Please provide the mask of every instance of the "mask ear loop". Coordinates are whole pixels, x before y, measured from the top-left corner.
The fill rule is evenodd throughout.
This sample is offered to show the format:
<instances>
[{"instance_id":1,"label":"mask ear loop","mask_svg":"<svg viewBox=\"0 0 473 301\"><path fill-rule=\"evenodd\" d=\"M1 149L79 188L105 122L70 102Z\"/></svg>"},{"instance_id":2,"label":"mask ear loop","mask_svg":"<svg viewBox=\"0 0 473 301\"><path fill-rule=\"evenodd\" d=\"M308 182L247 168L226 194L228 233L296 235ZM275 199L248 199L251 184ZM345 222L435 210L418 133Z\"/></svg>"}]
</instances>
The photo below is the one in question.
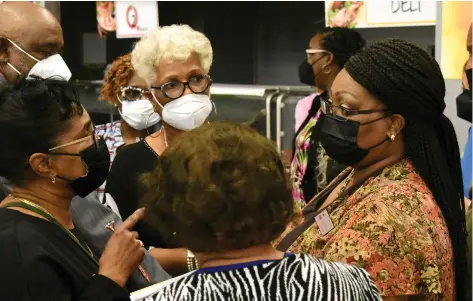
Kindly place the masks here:
<instances>
[{"instance_id":1,"label":"mask ear loop","mask_svg":"<svg viewBox=\"0 0 473 301\"><path fill-rule=\"evenodd\" d=\"M7 40L11 43L19 50L26 55L29 56L29 57L37 62L41 61L39 60L30 54L28 53L19 46L14 42L11 40L7 38Z\"/></svg>"},{"instance_id":2,"label":"mask ear loop","mask_svg":"<svg viewBox=\"0 0 473 301\"><path fill-rule=\"evenodd\" d=\"M7 62L7 65L11 68L20 76L22 75L20 71L15 68L11 63Z\"/></svg>"},{"instance_id":3,"label":"mask ear loop","mask_svg":"<svg viewBox=\"0 0 473 301\"><path fill-rule=\"evenodd\" d=\"M157 135L156 136L152 136L152 134L150 134L148 128L148 124L149 120L153 113L159 114L155 112L152 112L148 117L146 124L147 128L147 132L151 138L157 138L162 130L165 136L164 130L164 126L162 125L161 124L161 129L159 130ZM155 92L150 91L152 95L155 102L164 110L164 108L157 99L154 93ZM161 118L161 120L163 120L162 116L160 116ZM167 147L167 142L166 145Z\"/></svg>"},{"instance_id":4,"label":"mask ear loop","mask_svg":"<svg viewBox=\"0 0 473 301\"><path fill-rule=\"evenodd\" d=\"M150 136L153 138L156 138L150 135L153 134L149 132L149 125L148 125L150 117L154 114L153 113L154 113L156 112L152 112L152 113L150 113L146 121L146 129L148 136Z\"/></svg>"},{"instance_id":5,"label":"mask ear loop","mask_svg":"<svg viewBox=\"0 0 473 301\"><path fill-rule=\"evenodd\" d=\"M157 99L154 93L155 92L150 91L152 95L155 102L163 109L164 109L164 108Z\"/></svg>"},{"instance_id":6,"label":"mask ear loop","mask_svg":"<svg viewBox=\"0 0 473 301\"><path fill-rule=\"evenodd\" d=\"M216 116L217 115L218 115L216 106L212 99L211 98L211 94L209 91L209 99L211 102ZM208 122L207 120L207 124L210 124L209 120Z\"/></svg>"},{"instance_id":7,"label":"mask ear loop","mask_svg":"<svg viewBox=\"0 0 473 301\"><path fill-rule=\"evenodd\" d=\"M31 55L21 48L21 47L11 40L7 38L8 41L13 45L20 51L29 57L37 62L39 62L39 60ZM7 65L10 67L20 76L22 75L20 71L14 67L11 63L7 62Z\"/></svg>"},{"instance_id":8,"label":"mask ear loop","mask_svg":"<svg viewBox=\"0 0 473 301\"><path fill-rule=\"evenodd\" d=\"M119 96L117 94L116 97L119 102L119 103L123 105L123 102L121 101ZM123 114L117 106L117 109L119 112L122 117L123 115Z\"/></svg>"}]
</instances>

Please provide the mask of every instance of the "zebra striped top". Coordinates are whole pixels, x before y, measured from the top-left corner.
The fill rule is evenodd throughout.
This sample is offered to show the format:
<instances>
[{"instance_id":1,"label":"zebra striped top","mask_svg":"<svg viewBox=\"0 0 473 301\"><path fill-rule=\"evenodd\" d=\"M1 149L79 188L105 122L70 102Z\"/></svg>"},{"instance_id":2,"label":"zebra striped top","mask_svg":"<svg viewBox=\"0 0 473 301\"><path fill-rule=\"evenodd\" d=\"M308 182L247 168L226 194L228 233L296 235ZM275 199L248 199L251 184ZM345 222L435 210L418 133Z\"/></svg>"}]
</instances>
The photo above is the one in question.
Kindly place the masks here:
<instances>
[{"instance_id":1,"label":"zebra striped top","mask_svg":"<svg viewBox=\"0 0 473 301\"><path fill-rule=\"evenodd\" d=\"M260 261L249 263L202 269L173 283L159 291L148 300L157 301L173 301L200 300L204 301L223 300L247 301L252 300L271 301L328 300L333 301L340 300L349 301L382 300L374 283L366 271L357 267L341 263L335 263L317 259L305 254L299 255L291 255L281 260L273 261Z\"/></svg>"}]
</instances>

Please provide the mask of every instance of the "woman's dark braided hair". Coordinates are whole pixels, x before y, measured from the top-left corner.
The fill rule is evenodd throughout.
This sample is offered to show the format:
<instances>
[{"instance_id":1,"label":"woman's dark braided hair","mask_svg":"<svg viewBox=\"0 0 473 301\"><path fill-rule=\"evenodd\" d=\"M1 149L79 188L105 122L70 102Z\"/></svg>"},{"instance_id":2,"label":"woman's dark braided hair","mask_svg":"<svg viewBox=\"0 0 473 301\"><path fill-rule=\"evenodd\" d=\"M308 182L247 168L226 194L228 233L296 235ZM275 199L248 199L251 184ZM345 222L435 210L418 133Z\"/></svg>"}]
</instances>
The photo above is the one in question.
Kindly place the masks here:
<instances>
[{"instance_id":1,"label":"woman's dark braided hair","mask_svg":"<svg viewBox=\"0 0 473 301\"><path fill-rule=\"evenodd\" d=\"M432 192L441 210L446 221L453 246L457 300L463 300L468 292L466 283L468 276L466 257L466 233L462 178L460 162L460 153L455 131L451 122L443 113L446 106L444 99L445 95L445 82L438 63L426 52L412 43L397 39L391 39L375 43L365 48L346 63L345 68L352 78L374 95L395 113L402 115L406 121L405 127L402 131L404 137L406 154L412 162Z\"/></svg>"},{"instance_id":2,"label":"woman's dark braided hair","mask_svg":"<svg viewBox=\"0 0 473 301\"><path fill-rule=\"evenodd\" d=\"M365 39L355 30L344 27L324 27L316 33L321 36L321 45L323 49L328 51L332 53L334 57L334 61L339 67L341 70L345 64L351 56L359 52L366 44Z\"/></svg>"}]
</instances>

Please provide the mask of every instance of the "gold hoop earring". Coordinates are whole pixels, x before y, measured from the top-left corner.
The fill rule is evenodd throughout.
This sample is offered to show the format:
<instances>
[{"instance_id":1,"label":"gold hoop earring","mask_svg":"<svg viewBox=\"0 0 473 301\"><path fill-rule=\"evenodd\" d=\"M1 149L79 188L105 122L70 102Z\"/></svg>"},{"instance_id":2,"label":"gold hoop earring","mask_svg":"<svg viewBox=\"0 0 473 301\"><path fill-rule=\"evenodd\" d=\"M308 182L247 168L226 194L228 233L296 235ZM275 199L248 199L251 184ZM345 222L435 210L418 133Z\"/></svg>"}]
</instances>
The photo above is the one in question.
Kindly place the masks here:
<instances>
[{"instance_id":1,"label":"gold hoop earring","mask_svg":"<svg viewBox=\"0 0 473 301\"><path fill-rule=\"evenodd\" d=\"M54 185L56 182L56 175L53 175L51 180Z\"/></svg>"},{"instance_id":2,"label":"gold hoop earring","mask_svg":"<svg viewBox=\"0 0 473 301\"><path fill-rule=\"evenodd\" d=\"M395 140L395 135L394 134L390 136L390 140L393 141Z\"/></svg>"},{"instance_id":3,"label":"gold hoop earring","mask_svg":"<svg viewBox=\"0 0 473 301\"><path fill-rule=\"evenodd\" d=\"M329 65L324 65L322 68L322 72L325 74L330 74L331 72L331 66ZM330 69L327 71L325 71L326 66L327 67Z\"/></svg>"}]
</instances>

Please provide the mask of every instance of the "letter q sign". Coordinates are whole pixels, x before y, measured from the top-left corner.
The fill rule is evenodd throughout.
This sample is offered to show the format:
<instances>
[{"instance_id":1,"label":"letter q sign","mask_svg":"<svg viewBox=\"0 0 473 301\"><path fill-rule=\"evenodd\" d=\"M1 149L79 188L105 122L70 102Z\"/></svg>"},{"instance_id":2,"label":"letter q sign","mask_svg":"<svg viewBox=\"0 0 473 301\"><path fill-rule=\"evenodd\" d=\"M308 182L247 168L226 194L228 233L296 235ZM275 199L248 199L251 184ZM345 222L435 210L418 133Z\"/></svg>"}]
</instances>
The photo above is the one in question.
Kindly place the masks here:
<instances>
[{"instance_id":1,"label":"letter q sign","mask_svg":"<svg viewBox=\"0 0 473 301\"><path fill-rule=\"evenodd\" d=\"M134 28L135 28L139 29L140 28L137 28L138 20L138 12L136 8L132 5L129 5L126 12L126 20L129 27L133 29Z\"/></svg>"}]
</instances>

